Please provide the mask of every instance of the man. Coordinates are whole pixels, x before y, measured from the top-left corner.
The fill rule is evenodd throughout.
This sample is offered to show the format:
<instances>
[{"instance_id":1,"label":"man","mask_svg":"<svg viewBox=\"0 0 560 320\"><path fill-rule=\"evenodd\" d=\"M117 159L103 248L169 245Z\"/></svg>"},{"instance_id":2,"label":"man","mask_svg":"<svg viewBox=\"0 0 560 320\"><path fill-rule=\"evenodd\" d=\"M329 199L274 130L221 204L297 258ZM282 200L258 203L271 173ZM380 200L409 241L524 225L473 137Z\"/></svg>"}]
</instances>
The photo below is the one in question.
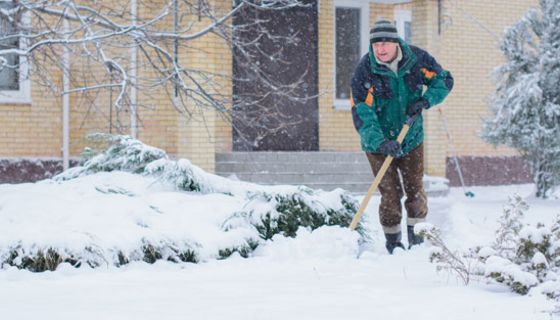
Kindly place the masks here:
<instances>
[{"instance_id":1,"label":"man","mask_svg":"<svg viewBox=\"0 0 560 320\"><path fill-rule=\"evenodd\" d=\"M404 190L407 196L405 205L408 216L407 229L409 248L423 242L422 237L414 234L414 225L425 220L427 213L427 199L422 180L424 172L423 143L424 138L422 112L443 101L453 87L453 79L450 73L442 68L431 55L419 48L407 44L399 38L395 25L389 21L377 21L370 32L370 44L369 53L362 58L355 70L351 81L352 93L352 114L355 127L360 136L362 149L365 151L374 175L379 171L386 157L390 155L395 158L379 185L381 200L379 208L379 216L386 238L386 248L391 255L396 247L404 248L401 239L401 199L403 195L399 173L402 174ZM397 143L396 138L409 117L417 117L402 144Z\"/></svg>"}]
</instances>

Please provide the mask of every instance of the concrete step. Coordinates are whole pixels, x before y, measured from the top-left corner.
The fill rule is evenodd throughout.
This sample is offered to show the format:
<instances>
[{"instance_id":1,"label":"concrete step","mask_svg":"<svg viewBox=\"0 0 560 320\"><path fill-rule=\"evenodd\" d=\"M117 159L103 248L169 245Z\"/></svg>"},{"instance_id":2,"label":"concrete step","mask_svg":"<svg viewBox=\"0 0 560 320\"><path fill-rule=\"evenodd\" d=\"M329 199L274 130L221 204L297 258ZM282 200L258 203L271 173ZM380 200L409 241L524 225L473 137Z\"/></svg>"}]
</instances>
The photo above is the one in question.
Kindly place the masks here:
<instances>
[{"instance_id":1,"label":"concrete step","mask_svg":"<svg viewBox=\"0 0 560 320\"><path fill-rule=\"evenodd\" d=\"M264 184L291 184L292 182L296 182L300 184L313 183L337 183L341 184L366 183L370 183L373 181L373 177L371 173L367 174L363 172L353 173L342 173L338 174L320 173L315 174L311 173L269 172L243 173L236 173L232 172L226 173L217 173L225 177L235 175L240 180L247 181L251 181Z\"/></svg>"},{"instance_id":2,"label":"concrete step","mask_svg":"<svg viewBox=\"0 0 560 320\"><path fill-rule=\"evenodd\" d=\"M314 189L322 189L328 191L340 188L356 193L366 193L374 179L372 172L366 157L363 152L235 152L233 153L222 153L216 155L216 174L226 177L267 185L287 184L292 185L304 185ZM430 196L438 196L447 195L449 188L445 179L437 178L427 178L424 182L425 189Z\"/></svg>"},{"instance_id":3,"label":"concrete step","mask_svg":"<svg viewBox=\"0 0 560 320\"><path fill-rule=\"evenodd\" d=\"M366 172L371 170L368 161L356 162L290 162L280 163L258 162L236 162L230 161L228 162L216 162L216 172L225 173L231 172L234 173L272 172L309 173L341 173L341 174L357 172Z\"/></svg>"},{"instance_id":4,"label":"concrete step","mask_svg":"<svg viewBox=\"0 0 560 320\"><path fill-rule=\"evenodd\" d=\"M341 161L350 162L358 160L363 160L367 162L367 160L363 152L233 152L231 153L218 153L215 158L216 162L261 162L274 163L297 162L332 162Z\"/></svg>"}]
</instances>

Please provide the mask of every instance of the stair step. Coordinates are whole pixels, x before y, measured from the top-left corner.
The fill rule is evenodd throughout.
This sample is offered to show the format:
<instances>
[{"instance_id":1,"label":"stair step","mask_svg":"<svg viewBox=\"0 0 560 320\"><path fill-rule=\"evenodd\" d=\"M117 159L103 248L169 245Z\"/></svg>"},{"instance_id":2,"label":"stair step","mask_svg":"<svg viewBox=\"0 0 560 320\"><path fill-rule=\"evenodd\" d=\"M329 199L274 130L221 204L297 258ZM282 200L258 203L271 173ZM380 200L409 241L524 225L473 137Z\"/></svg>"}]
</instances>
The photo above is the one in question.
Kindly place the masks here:
<instances>
[{"instance_id":1,"label":"stair step","mask_svg":"<svg viewBox=\"0 0 560 320\"><path fill-rule=\"evenodd\" d=\"M216 174L222 176L265 185L287 184L292 185L304 185L311 188L329 191L340 188L356 193L362 194L366 193L374 179L369 163L363 152L234 152L216 154ZM445 179L431 178L424 181L424 186L429 196L444 196L449 192L449 188L446 184Z\"/></svg>"},{"instance_id":2,"label":"stair step","mask_svg":"<svg viewBox=\"0 0 560 320\"><path fill-rule=\"evenodd\" d=\"M282 172L290 172L294 173L298 172L305 173L339 173L366 172L371 170L368 162L325 162L309 163L305 162L287 163L248 162L216 162L216 172Z\"/></svg>"},{"instance_id":3,"label":"stair step","mask_svg":"<svg viewBox=\"0 0 560 320\"><path fill-rule=\"evenodd\" d=\"M271 163L294 162L308 161L317 162L353 161L362 158L366 161L366 158L363 152L234 152L232 153L218 153L215 158L216 162L227 162L231 161L248 162L266 162Z\"/></svg>"},{"instance_id":4,"label":"stair step","mask_svg":"<svg viewBox=\"0 0 560 320\"><path fill-rule=\"evenodd\" d=\"M270 173L226 173L228 174L218 173L219 175L228 177L234 175L240 180L261 183L280 183L287 184L296 183L300 184L311 183L341 183L345 184L350 183L370 183L374 180L371 174L367 175L362 173L332 174L313 174L291 173L282 173L272 172Z\"/></svg>"}]
</instances>

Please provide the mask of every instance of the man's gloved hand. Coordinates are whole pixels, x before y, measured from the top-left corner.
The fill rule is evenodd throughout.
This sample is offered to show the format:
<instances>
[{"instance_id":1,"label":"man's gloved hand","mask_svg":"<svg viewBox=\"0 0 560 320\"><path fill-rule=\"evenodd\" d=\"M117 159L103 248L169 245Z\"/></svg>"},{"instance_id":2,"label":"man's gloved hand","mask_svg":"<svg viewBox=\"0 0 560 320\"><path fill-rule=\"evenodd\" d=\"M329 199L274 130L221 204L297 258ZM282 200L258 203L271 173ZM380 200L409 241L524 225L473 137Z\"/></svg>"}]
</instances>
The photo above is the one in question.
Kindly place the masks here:
<instances>
[{"instance_id":1,"label":"man's gloved hand","mask_svg":"<svg viewBox=\"0 0 560 320\"><path fill-rule=\"evenodd\" d=\"M419 114L424 110L422 109L426 109L430 106L427 100L423 98L420 98L420 99L414 102L409 105L406 111L406 114L410 117L411 117L415 116Z\"/></svg>"},{"instance_id":2,"label":"man's gloved hand","mask_svg":"<svg viewBox=\"0 0 560 320\"><path fill-rule=\"evenodd\" d=\"M378 148L379 152L385 155L390 155L394 158L398 157L402 150L401 149L401 145L397 141L391 140L385 140Z\"/></svg>"}]
</instances>

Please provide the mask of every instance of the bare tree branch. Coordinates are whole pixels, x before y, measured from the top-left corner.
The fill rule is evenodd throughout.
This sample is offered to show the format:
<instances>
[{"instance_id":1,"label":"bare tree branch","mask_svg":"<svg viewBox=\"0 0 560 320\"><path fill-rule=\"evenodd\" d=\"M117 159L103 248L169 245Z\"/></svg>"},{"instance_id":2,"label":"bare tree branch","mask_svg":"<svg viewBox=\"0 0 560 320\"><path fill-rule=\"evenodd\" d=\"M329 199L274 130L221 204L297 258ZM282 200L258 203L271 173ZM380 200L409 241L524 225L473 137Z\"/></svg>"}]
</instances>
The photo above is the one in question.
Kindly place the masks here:
<instances>
[{"instance_id":1,"label":"bare tree branch","mask_svg":"<svg viewBox=\"0 0 560 320\"><path fill-rule=\"evenodd\" d=\"M87 105L86 117L95 106L91 106L101 94L117 89L115 99L111 102L117 110L136 107L130 105L130 91L132 87L139 91L159 90L166 92L177 111L189 117L197 113L195 109L216 111L225 119L232 121L232 102L237 109L259 106L272 96L302 102L317 96L299 94L307 70L302 70L301 74L287 84L273 78L258 62L258 56L268 56L280 65L287 65L291 62L282 57L283 45L296 43L299 38L297 31L290 35L275 35L264 26L268 21L258 18L243 24L233 24L233 18L244 10L280 11L304 6L300 0L237 0L231 8L220 7L215 0L137 0L144 9L141 16L133 16L127 3L95 2L72 0L51 1L47 0L15 0L2 2L0 9L0 20L11 25L11 30L0 33L0 69L17 69L20 65L11 63L9 57L25 57L30 65L28 77L59 94L82 94L81 102ZM195 42L205 37L217 37L239 57L235 57L247 72L243 75L194 68L185 57L176 60L177 51L204 52ZM263 126L271 123L270 119L276 119L275 123L283 122L276 128L268 128L273 132L297 123L301 119L291 118L277 106L268 109L268 114L252 115L263 121L258 123L248 120L246 125ZM240 96L226 95L220 85L233 82L258 83L266 89L264 94ZM69 71L71 88L65 91L58 87L57 74L64 69L62 54L64 48L68 49L76 63ZM136 48L146 71L134 77L130 74L130 48ZM280 44L275 52L266 52L258 44L265 40ZM237 36L250 30L256 34L250 39ZM175 8L173 1L177 1L176 25L171 29ZM20 45L6 45L19 40ZM68 21L69 29L64 28L64 21Z\"/></svg>"}]
</instances>

